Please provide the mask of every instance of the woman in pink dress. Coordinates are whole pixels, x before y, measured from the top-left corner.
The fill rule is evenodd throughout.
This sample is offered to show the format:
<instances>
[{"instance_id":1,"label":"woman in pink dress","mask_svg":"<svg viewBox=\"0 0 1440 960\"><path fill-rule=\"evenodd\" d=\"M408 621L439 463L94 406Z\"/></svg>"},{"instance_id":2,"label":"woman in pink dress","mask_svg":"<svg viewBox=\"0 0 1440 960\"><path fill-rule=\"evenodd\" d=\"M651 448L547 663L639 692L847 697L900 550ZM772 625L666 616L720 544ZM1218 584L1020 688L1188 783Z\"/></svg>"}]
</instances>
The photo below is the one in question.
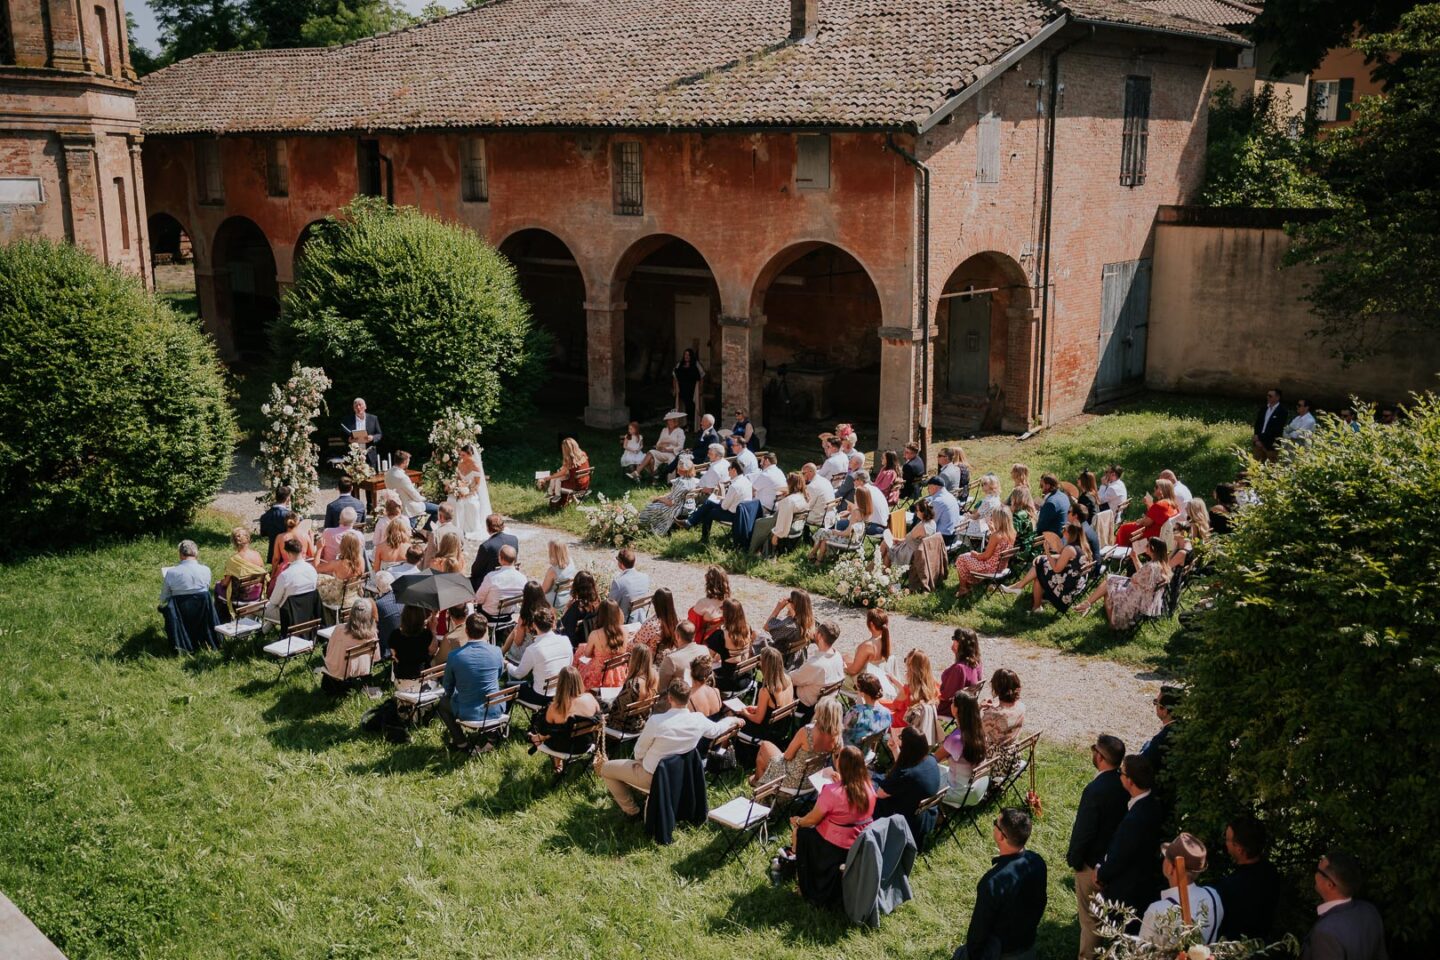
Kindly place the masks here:
<instances>
[{"instance_id":1,"label":"woman in pink dress","mask_svg":"<svg viewBox=\"0 0 1440 960\"><path fill-rule=\"evenodd\" d=\"M988 517L989 531L985 549L961 554L956 560L957 582L957 596L967 595L971 588L981 582L980 575L996 573L1011 559L1003 555L1014 545L1016 536L1010 509L1002 505L993 509Z\"/></svg>"},{"instance_id":2,"label":"woman in pink dress","mask_svg":"<svg viewBox=\"0 0 1440 960\"><path fill-rule=\"evenodd\" d=\"M628 672L625 662L608 670L603 669L606 661L626 653L629 645L619 605L607 599L600 604L596 628L590 632L588 639L575 650L573 664L580 672L585 690L596 690L606 687L620 687L626 679Z\"/></svg>"}]
</instances>

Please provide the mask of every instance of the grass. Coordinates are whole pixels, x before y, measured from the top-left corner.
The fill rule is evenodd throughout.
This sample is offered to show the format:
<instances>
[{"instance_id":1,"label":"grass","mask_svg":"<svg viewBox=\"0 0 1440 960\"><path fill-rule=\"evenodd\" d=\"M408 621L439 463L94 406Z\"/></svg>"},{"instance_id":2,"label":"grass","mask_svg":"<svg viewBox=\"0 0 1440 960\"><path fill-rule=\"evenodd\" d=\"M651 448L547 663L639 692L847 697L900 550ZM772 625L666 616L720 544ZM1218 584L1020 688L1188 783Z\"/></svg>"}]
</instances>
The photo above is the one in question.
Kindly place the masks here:
<instances>
[{"instance_id":1,"label":"grass","mask_svg":"<svg viewBox=\"0 0 1440 960\"><path fill-rule=\"evenodd\" d=\"M715 828L685 829L671 848L655 848L615 813L603 787L588 773L552 790L545 762L515 744L482 759L452 762L440 745L438 724L401 747L357 731L366 698L331 700L308 672L293 669L277 685L274 666L245 650L180 659L168 653L155 609L159 570L181 535L193 536L212 564L224 553L224 523L211 515L194 527L60 555L33 556L0 569L0 722L7 733L0 771L0 886L72 960L106 957L186 958L513 957L947 957L963 933L977 879L994 851L969 831L914 875L917 897L871 933L805 907L790 890L770 887L757 849L721 866ZM1041 956L1073 956L1076 938L1073 897L1062 859L1075 804L1090 771L1079 751L1045 744L1039 766L1039 790L1047 806L1031 844L1051 866L1050 903L1041 931ZM715 803L739 792L734 774L710 792Z\"/></svg>"},{"instance_id":2,"label":"grass","mask_svg":"<svg viewBox=\"0 0 1440 960\"><path fill-rule=\"evenodd\" d=\"M1037 487L1039 474L1049 471L1071 480L1086 466L1098 472L1112 460L1126 467L1128 485L1136 499L1130 515L1140 513L1139 497L1163 468L1172 468L1197 496L1207 499L1216 484L1235 475L1234 448L1249 439L1247 409L1243 404L1151 395L1115 407L1103 416L1086 416L1023 441L1007 434L961 441L972 464L972 478L993 470L1008 493L1010 464L1028 463ZM1149 668L1164 667L1174 623L1153 624L1134 635L1117 636L1100 617L1058 617L1052 610L1037 618L1027 615L1028 601L996 593L982 599L955 597L952 580L935 593L900 598L895 607L904 613L975 628L987 635L1006 635L1077 654L1094 655ZM586 429L574 416L553 412L532 420L523 435L489 438L485 458L495 508L515 518L550 525L578 534L585 532L585 517L574 509L553 515L531 481L534 471L558 464L556 436L562 428L575 432L596 465L595 488L613 498L629 494L640 503L662 490L644 486L639 491L619 473L618 432ZM667 538L646 537L638 546L667 558L721 564L730 570L834 596L834 580L827 567L814 567L800 553L769 560L741 556L716 541L703 546L696 531L679 531ZM818 456L817 431L803 431L776 437L771 444L787 471Z\"/></svg>"}]
</instances>

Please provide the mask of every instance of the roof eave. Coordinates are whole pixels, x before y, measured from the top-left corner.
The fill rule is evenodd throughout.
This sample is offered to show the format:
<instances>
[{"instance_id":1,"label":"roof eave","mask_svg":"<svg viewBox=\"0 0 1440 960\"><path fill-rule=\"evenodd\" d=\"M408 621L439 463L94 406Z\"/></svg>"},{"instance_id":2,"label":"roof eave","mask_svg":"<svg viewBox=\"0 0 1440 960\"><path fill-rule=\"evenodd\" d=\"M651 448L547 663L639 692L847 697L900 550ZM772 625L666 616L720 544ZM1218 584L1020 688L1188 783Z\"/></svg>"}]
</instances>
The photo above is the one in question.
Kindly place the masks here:
<instances>
[{"instance_id":1,"label":"roof eave","mask_svg":"<svg viewBox=\"0 0 1440 960\"><path fill-rule=\"evenodd\" d=\"M1155 35L1171 36L1211 43L1244 48L1253 46L1252 42L1237 36L1223 36L1196 31L1188 31L1179 29L1126 23L1095 18L1073 17L1071 22L1080 25L1145 33ZM1197 27L1204 25L1197 22Z\"/></svg>"},{"instance_id":2,"label":"roof eave","mask_svg":"<svg viewBox=\"0 0 1440 960\"><path fill-rule=\"evenodd\" d=\"M932 129L987 86L992 79L1000 76L1071 22L1069 14L1062 14L1044 26L1032 37L1007 51L989 65L990 69L985 74L945 101L927 117L916 124L915 132L922 135Z\"/></svg>"}]
</instances>

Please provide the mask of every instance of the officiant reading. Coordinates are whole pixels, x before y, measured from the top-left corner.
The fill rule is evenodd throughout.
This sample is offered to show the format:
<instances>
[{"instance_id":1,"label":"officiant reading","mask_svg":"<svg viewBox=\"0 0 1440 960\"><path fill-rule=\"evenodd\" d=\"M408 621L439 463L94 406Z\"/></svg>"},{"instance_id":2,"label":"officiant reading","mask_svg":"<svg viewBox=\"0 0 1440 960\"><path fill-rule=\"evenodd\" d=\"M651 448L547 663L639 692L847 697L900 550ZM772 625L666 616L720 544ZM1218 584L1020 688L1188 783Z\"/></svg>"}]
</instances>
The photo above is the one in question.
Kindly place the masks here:
<instances>
[{"instance_id":1,"label":"officiant reading","mask_svg":"<svg viewBox=\"0 0 1440 960\"><path fill-rule=\"evenodd\" d=\"M378 444L382 436L381 427L377 416L367 413L366 401L362 398L356 398L352 404L353 414L341 421L342 428L345 432L347 442L364 444L366 448L366 458L373 474L379 472Z\"/></svg>"}]
</instances>

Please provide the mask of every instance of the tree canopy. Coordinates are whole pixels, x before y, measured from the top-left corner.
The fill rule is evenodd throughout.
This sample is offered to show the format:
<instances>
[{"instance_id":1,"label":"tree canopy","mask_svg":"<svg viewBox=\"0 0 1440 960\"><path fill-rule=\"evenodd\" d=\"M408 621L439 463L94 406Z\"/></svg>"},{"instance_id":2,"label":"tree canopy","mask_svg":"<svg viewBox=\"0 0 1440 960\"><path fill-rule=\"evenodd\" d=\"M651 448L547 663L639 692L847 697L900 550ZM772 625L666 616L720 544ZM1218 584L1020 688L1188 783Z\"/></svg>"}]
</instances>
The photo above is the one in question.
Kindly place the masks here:
<instances>
[{"instance_id":1,"label":"tree canopy","mask_svg":"<svg viewBox=\"0 0 1440 960\"><path fill-rule=\"evenodd\" d=\"M1207 135L1206 181L1202 191L1202 202L1211 206L1306 208L1334 206L1335 194L1316 170L1321 147L1313 124L1296 118L1292 127L1295 106L1286 99L1278 99L1274 87L1267 84L1260 92L1241 96L1227 83L1216 90L1211 99Z\"/></svg>"},{"instance_id":2,"label":"tree canopy","mask_svg":"<svg viewBox=\"0 0 1440 960\"><path fill-rule=\"evenodd\" d=\"M1266 0L1249 31L1257 43L1269 45L1274 50L1279 71L1308 73L1316 67L1329 50L1349 45L1355 35L1375 34L1393 29L1399 22L1403 14L1414 6L1413 0Z\"/></svg>"}]
</instances>

